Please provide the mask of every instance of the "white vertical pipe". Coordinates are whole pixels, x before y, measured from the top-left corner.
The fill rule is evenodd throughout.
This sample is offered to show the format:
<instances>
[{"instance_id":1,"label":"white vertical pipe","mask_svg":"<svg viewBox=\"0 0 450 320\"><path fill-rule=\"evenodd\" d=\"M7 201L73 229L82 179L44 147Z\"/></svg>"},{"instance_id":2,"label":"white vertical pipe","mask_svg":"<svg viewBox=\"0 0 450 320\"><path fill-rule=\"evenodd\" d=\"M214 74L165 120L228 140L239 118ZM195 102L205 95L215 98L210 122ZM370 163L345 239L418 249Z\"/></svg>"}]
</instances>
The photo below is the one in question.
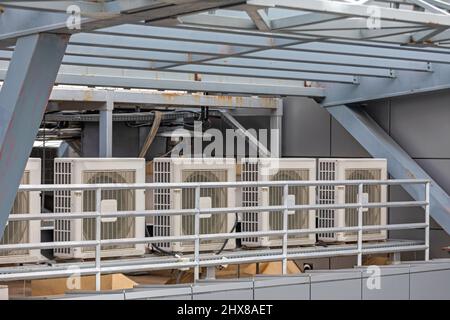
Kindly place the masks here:
<instances>
[{"instance_id":1,"label":"white vertical pipe","mask_svg":"<svg viewBox=\"0 0 450 320\"><path fill-rule=\"evenodd\" d=\"M426 225L425 232L425 244L426 248L425 253L425 261L428 261L430 257L430 182L427 182L425 186L425 200L427 203L425 207L425 222L427 226Z\"/></svg>"},{"instance_id":2,"label":"white vertical pipe","mask_svg":"<svg viewBox=\"0 0 450 320\"><path fill-rule=\"evenodd\" d=\"M196 187L195 190L195 227L194 225L196 239L195 237L194 254L194 259L196 264L194 270L194 279L195 281L199 280L200 268L199 266L200 242L199 236L200 230L200 187Z\"/></svg>"},{"instance_id":3,"label":"white vertical pipe","mask_svg":"<svg viewBox=\"0 0 450 320\"><path fill-rule=\"evenodd\" d=\"M359 184L358 187L358 201L359 205L358 210L358 228L357 245L358 255L357 260L357 264L358 266L362 266L362 253L363 233L363 229L362 231L363 223L363 184Z\"/></svg>"},{"instance_id":4,"label":"white vertical pipe","mask_svg":"<svg viewBox=\"0 0 450 320\"><path fill-rule=\"evenodd\" d=\"M278 103L277 109L273 111L272 115L270 117L270 130L271 128L270 137L270 147L271 157L276 158L282 158L282 135L283 105L283 101L281 98Z\"/></svg>"},{"instance_id":5,"label":"white vertical pipe","mask_svg":"<svg viewBox=\"0 0 450 320\"><path fill-rule=\"evenodd\" d=\"M96 189L96 211L97 215L95 219L96 222L96 226L95 239L97 243L95 249L95 263L96 275L95 273L96 286L95 284L96 291L101 291L101 241L101 189L99 188L100 189Z\"/></svg>"},{"instance_id":6,"label":"white vertical pipe","mask_svg":"<svg viewBox=\"0 0 450 320\"><path fill-rule=\"evenodd\" d=\"M283 260L282 263L282 271L283 275L287 273L287 259L288 237L288 233L287 235L288 227L288 185L284 185L283 190L283 200L284 204L283 217L283 228L284 234L283 232L282 249Z\"/></svg>"}]
</instances>

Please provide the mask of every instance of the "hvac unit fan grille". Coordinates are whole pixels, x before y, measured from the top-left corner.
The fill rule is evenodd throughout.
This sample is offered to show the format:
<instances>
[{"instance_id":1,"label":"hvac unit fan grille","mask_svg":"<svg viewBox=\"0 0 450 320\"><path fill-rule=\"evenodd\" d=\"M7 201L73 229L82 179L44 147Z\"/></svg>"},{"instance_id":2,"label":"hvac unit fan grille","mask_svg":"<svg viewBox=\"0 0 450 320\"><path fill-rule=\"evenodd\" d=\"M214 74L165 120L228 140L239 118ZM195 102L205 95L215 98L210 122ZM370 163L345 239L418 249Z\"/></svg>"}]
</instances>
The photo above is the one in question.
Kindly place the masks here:
<instances>
[{"instance_id":1,"label":"hvac unit fan grille","mask_svg":"<svg viewBox=\"0 0 450 320\"><path fill-rule=\"evenodd\" d=\"M349 169L345 171L345 180L381 180L381 169ZM367 211L363 212L363 226L372 225L377 225L381 224L381 208L369 208ZM369 202L381 202L381 185L365 185L363 188L363 192L368 194ZM345 209L345 225L349 227L358 225L358 209L354 208L349 209ZM345 191L345 203L358 203L358 186L346 186ZM381 231L376 230L374 231L365 231L364 234L377 234ZM346 235L353 235L357 234L353 232L351 233L346 233Z\"/></svg>"},{"instance_id":2,"label":"hvac unit fan grille","mask_svg":"<svg viewBox=\"0 0 450 320\"><path fill-rule=\"evenodd\" d=\"M336 163L333 161L319 161L319 166L318 179L324 181L330 181L335 180L336 176ZM318 212L318 228L331 228L335 227L335 209L319 209ZM335 186L318 186L318 190L317 199L318 204L335 204ZM336 234L332 233L320 233L318 237L329 238L334 238Z\"/></svg>"},{"instance_id":3,"label":"hvac unit fan grille","mask_svg":"<svg viewBox=\"0 0 450 320\"><path fill-rule=\"evenodd\" d=\"M66 190L54 191L54 209L55 213L71 213L71 192ZM69 162L55 162L55 174L54 178L55 184L71 184L72 179L71 175L72 171L72 164ZM59 242L67 241L71 241L71 220L64 220L60 219L55 221L54 236L54 241ZM70 254L72 248L55 248L54 251L55 253L64 254Z\"/></svg>"},{"instance_id":4,"label":"hvac unit fan grille","mask_svg":"<svg viewBox=\"0 0 450 320\"><path fill-rule=\"evenodd\" d=\"M154 162L154 183L171 183L171 165L170 160L159 160ZM155 210L170 210L171 208L170 189L154 189L154 206ZM170 224L171 216L156 216L154 220L154 235L157 237L163 237L170 236L171 232L170 228L171 228ZM165 242L163 243L156 243L156 246L164 248L169 248L171 243Z\"/></svg>"},{"instance_id":5,"label":"hvac unit fan grille","mask_svg":"<svg viewBox=\"0 0 450 320\"><path fill-rule=\"evenodd\" d=\"M134 170L116 170L112 171L83 171L83 184L121 183L135 183L136 179L136 174ZM135 217L118 217L115 222L106 222L101 224L101 240L114 239L122 239L135 237ZM136 206L135 202L135 190L103 190L101 193L101 200L117 200L117 211L134 211ZM95 240L96 226L96 218L83 219L83 241ZM83 191L83 212L91 212L96 211L96 190ZM134 248L132 243L127 245L120 245L102 246L102 250L121 249ZM82 248L83 252L96 250L92 247Z\"/></svg>"},{"instance_id":6,"label":"hvac unit fan grille","mask_svg":"<svg viewBox=\"0 0 450 320\"><path fill-rule=\"evenodd\" d=\"M271 177L270 181L304 181L309 179L309 170L280 169L276 174ZM288 230L303 229L307 229L309 226L309 210L295 210L293 214L289 214L288 219ZM288 186L288 195L295 195L295 205L305 205L309 203L309 187L303 186ZM280 186L269 187L269 206L276 206L283 205L284 201L284 187ZM269 213L269 222L270 230L283 230L283 211L277 211ZM292 239L299 239L308 238L307 234L302 235L288 236ZM270 239L279 239L279 237L274 237Z\"/></svg>"},{"instance_id":7,"label":"hvac unit fan grille","mask_svg":"<svg viewBox=\"0 0 450 320\"><path fill-rule=\"evenodd\" d=\"M13 244L28 243L29 241L29 221L10 221L4 231L2 239L0 241L1 245ZM19 191L15 199L13 207L10 214L25 214L30 212L29 196L29 192ZM0 251L0 256L25 255L30 252L27 250L9 250L5 251ZM30 174L27 170L22 177L21 184L29 184Z\"/></svg>"},{"instance_id":8,"label":"hvac unit fan grille","mask_svg":"<svg viewBox=\"0 0 450 320\"><path fill-rule=\"evenodd\" d=\"M243 207L256 207L259 205L258 188L256 187L243 187L242 190L242 199ZM242 165L242 169L241 178L242 181L258 181L258 174L259 170L258 166L258 162L245 161ZM258 225L258 212L244 212L242 216L242 232L257 232L259 228ZM251 238L245 238L241 240L244 242L251 242L253 243L258 241L258 238L255 237Z\"/></svg>"},{"instance_id":9,"label":"hvac unit fan grille","mask_svg":"<svg viewBox=\"0 0 450 320\"><path fill-rule=\"evenodd\" d=\"M183 170L182 175L182 181L187 183L202 182L227 182L227 170ZM227 233L228 219L228 214L214 214L209 217L200 219L200 234L206 234ZM202 188L200 191L200 197L207 197L211 198L211 208L226 208L228 203L228 195L227 188ZM185 189L182 190L182 209L191 209L195 208L195 189ZM182 235L195 235L195 217L192 215L184 215L182 218ZM203 244L211 244L222 243L224 240L211 240L207 241L202 241Z\"/></svg>"}]
</instances>

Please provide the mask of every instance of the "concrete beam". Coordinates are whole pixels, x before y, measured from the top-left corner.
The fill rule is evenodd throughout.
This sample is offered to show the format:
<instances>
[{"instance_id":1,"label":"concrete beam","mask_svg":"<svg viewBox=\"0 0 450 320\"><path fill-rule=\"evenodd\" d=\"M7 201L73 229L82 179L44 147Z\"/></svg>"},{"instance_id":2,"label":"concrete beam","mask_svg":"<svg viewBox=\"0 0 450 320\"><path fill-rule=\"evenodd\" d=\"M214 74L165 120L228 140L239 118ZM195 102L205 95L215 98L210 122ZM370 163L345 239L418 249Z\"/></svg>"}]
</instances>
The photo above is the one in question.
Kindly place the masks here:
<instances>
[{"instance_id":1,"label":"concrete beam","mask_svg":"<svg viewBox=\"0 0 450 320\"><path fill-rule=\"evenodd\" d=\"M43 116L59 68L69 39L68 35L42 34L37 34L18 39L14 54L7 73L6 78L0 93L0 234L2 234L15 198L17 190Z\"/></svg>"}]
</instances>

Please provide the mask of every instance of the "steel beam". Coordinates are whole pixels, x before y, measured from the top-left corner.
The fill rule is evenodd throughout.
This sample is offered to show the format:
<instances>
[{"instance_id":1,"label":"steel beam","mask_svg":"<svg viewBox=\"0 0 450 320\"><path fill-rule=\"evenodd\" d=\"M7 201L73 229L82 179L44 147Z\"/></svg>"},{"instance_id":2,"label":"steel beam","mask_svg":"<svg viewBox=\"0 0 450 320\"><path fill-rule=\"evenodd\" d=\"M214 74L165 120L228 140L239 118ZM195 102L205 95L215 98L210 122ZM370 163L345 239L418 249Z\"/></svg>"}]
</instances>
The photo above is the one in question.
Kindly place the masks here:
<instances>
[{"instance_id":1,"label":"steel beam","mask_svg":"<svg viewBox=\"0 0 450 320\"><path fill-rule=\"evenodd\" d=\"M279 98L250 97L240 96L226 96L195 94L191 94L180 92L158 92L146 90L111 90L87 88L70 88L70 89L55 87L50 97L50 101L58 103L70 102L71 104L76 103L82 105L80 109L84 106L104 104L111 99L117 104L122 105L137 105L148 106L161 105L173 107L201 107L208 106L212 108L224 108L236 110L242 108L246 109L261 110L259 109L277 110L281 101Z\"/></svg>"},{"instance_id":2,"label":"steel beam","mask_svg":"<svg viewBox=\"0 0 450 320\"><path fill-rule=\"evenodd\" d=\"M361 102L413 94L418 93L437 91L450 88L450 66L441 64L442 65L433 65L433 72L424 73L401 71L396 71L396 78L391 79L371 78L360 78L360 82L358 86L347 86L339 84L331 84L323 83L326 97L321 103L326 107L347 104L357 103Z\"/></svg>"},{"instance_id":3,"label":"steel beam","mask_svg":"<svg viewBox=\"0 0 450 320\"><path fill-rule=\"evenodd\" d=\"M432 217L450 234L450 197L394 140L360 107L350 107L342 105L327 108L327 111L360 143L374 158L386 158L388 161L388 170L394 179L426 179L432 181L430 192L430 212ZM425 193L423 186L409 185L402 186L409 194L413 198L417 201L424 199Z\"/></svg>"},{"instance_id":4,"label":"steel beam","mask_svg":"<svg viewBox=\"0 0 450 320\"><path fill-rule=\"evenodd\" d=\"M138 70L130 70L99 68L94 67L90 68L62 66L56 80L57 84L108 87L165 90L177 90L195 92L234 93L256 95L287 96L297 96L316 97L320 98L324 96L322 88L314 87L307 87L303 86L303 82L284 80L278 80L275 84L272 80L237 77L225 77L205 75L201 75L201 82L192 75L172 73L169 75L162 72L146 72ZM0 63L0 80L4 79L6 75L6 67Z\"/></svg>"},{"instance_id":5,"label":"steel beam","mask_svg":"<svg viewBox=\"0 0 450 320\"><path fill-rule=\"evenodd\" d=\"M84 12L81 18L80 23L82 31L86 31L120 24L140 21L145 20L150 21L162 19L179 15L195 13L201 11L223 6L238 4L245 1L239 0L222 0L212 1L192 0L188 1L180 0L163 0L159 1L149 0L118 0L114 1L104 1L101 3L96 3L91 6L98 6L90 13ZM0 21L0 43L7 45L13 44L17 38L41 32L68 33L75 33L80 32L80 29L68 30L66 23L69 17L65 12L54 12L21 8L13 8L9 7L4 9Z\"/></svg>"},{"instance_id":6,"label":"steel beam","mask_svg":"<svg viewBox=\"0 0 450 320\"><path fill-rule=\"evenodd\" d=\"M11 62L9 66L3 86L0 93L0 230L2 234L16 195L19 184L37 132L39 127L61 62L64 55L69 37L65 35L43 34L39 34L20 38L17 42L16 48Z\"/></svg>"},{"instance_id":7,"label":"steel beam","mask_svg":"<svg viewBox=\"0 0 450 320\"><path fill-rule=\"evenodd\" d=\"M353 3L324 0L317 0L313 1L307 0L248 0L247 3L251 5L273 7L325 13L354 17L372 18L372 14L368 5ZM398 9L386 7L378 6L379 14L382 20L398 21L416 23L427 25L450 26L450 17L447 15L409 10Z\"/></svg>"}]
</instances>

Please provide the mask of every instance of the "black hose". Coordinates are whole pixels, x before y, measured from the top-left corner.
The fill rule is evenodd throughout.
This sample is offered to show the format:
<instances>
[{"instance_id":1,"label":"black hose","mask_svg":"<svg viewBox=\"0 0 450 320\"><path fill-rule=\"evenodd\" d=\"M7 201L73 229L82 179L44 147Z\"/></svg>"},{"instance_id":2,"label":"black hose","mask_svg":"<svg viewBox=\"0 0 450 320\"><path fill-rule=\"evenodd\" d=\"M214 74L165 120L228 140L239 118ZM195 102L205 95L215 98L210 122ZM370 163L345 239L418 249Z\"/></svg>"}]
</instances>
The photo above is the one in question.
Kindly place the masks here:
<instances>
[{"instance_id":1,"label":"black hose","mask_svg":"<svg viewBox=\"0 0 450 320\"><path fill-rule=\"evenodd\" d=\"M223 244L221 248L214 254L218 255L222 253L226 246L229 240L230 239L226 239ZM235 213L235 222L230 232L228 233L233 233L237 227L238 223L238 215L239 214Z\"/></svg>"},{"instance_id":2,"label":"black hose","mask_svg":"<svg viewBox=\"0 0 450 320\"><path fill-rule=\"evenodd\" d=\"M160 253L165 255L172 256L177 258L179 257L176 253L172 252L170 252L161 248L154 244L151 244L152 248L159 252ZM150 238L151 237L146 227L145 230L146 236Z\"/></svg>"}]
</instances>

